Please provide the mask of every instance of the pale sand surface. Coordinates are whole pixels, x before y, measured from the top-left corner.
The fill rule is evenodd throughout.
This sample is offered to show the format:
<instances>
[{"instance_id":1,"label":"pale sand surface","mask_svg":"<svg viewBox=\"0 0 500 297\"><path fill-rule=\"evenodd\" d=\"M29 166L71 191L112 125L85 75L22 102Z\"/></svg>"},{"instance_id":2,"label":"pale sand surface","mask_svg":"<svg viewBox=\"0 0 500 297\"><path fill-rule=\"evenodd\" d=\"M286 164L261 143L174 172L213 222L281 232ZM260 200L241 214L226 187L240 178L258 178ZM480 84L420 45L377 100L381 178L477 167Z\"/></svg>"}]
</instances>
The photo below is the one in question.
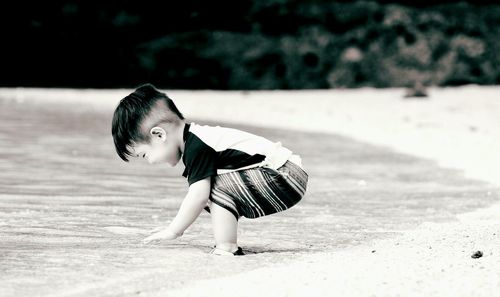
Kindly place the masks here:
<instances>
[{"instance_id":1,"label":"pale sand surface","mask_svg":"<svg viewBox=\"0 0 500 297\"><path fill-rule=\"evenodd\" d=\"M246 273L214 280L204 280L190 287L168 292L174 296L230 296L237 289L239 296L465 296L498 296L500 289L500 206L494 207L459 216L459 221L450 223L424 223L416 229L394 239L377 241L357 247L332 253L316 254L302 257L293 263L272 268L263 268ZM477 259L471 258L471 253L480 249L485 255ZM159 291L157 296L162 296L163 292Z\"/></svg>"},{"instance_id":2,"label":"pale sand surface","mask_svg":"<svg viewBox=\"0 0 500 297\"><path fill-rule=\"evenodd\" d=\"M437 161L441 166L462 170L466 177L488 182L500 186L500 87L469 87L431 90L428 100L403 100L401 89L383 90L366 89L354 90L280 92L252 92L172 91L168 92L186 116L198 119L212 120L340 134L373 144L386 146L400 152ZM177 291L169 291L168 296L232 295L236 290L238 295L294 296L315 295L362 296L496 296L500 290L500 216L500 205L494 205L489 208L458 216L456 221L441 223L426 223L414 230L393 238L365 243L346 250L302 256L288 263L212 280L204 280ZM119 99L131 90L82 90L0 89L0 95L20 101L33 99L72 103L76 101L85 102L94 108L112 110ZM108 231L123 235L136 231L119 227L109 227ZM485 252L482 258L472 260L471 255L476 249ZM166 292L156 291L156 295L164 296Z\"/></svg>"},{"instance_id":3,"label":"pale sand surface","mask_svg":"<svg viewBox=\"0 0 500 297\"><path fill-rule=\"evenodd\" d=\"M314 91L259 91L247 92L233 91L229 92L211 91L166 91L174 100L182 112L191 118L248 124L255 126L273 127L340 134L359 140L392 148L400 152L437 161L444 167L455 168L464 171L465 176L478 179L500 185L500 136L500 87L465 86L454 88L430 88L428 99L402 99L405 90L401 89L318 90ZM83 102L97 109L113 109L121 98L132 90L94 90L50 89L0 89L0 96L22 101L30 99L52 101L59 103Z\"/></svg>"}]
</instances>

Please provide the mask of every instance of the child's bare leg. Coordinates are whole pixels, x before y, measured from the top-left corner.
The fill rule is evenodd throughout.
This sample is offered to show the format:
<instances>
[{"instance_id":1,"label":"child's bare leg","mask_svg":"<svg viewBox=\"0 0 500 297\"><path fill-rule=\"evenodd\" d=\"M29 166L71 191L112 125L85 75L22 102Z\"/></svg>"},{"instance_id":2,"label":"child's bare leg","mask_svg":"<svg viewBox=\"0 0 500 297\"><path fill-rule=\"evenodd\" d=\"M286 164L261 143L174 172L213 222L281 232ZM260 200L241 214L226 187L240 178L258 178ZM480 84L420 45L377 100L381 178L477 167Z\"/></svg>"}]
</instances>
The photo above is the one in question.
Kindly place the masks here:
<instances>
[{"instance_id":1,"label":"child's bare leg","mask_svg":"<svg viewBox=\"0 0 500 297\"><path fill-rule=\"evenodd\" d=\"M217 248L225 251L232 252L236 251L238 247L237 244L237 230L238 222L233 214L219 205L212 203L210 207L210 211L212 220L214 235Z\"/></svg>"}]
</instances>

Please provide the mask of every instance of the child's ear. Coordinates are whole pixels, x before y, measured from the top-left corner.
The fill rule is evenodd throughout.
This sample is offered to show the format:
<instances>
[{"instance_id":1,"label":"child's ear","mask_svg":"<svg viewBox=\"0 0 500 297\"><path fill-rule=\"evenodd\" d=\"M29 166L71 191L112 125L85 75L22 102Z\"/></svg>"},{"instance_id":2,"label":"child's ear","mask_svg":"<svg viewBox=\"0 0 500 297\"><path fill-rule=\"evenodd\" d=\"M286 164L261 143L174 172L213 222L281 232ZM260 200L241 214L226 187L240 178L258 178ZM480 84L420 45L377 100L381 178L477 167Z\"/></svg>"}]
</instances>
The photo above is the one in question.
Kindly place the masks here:
<instances>
[{"instance_id":1,"label":"child's ear","mask_svg":"<svg viewBox=\"0 0 500 297\"><path fill-rule=\"evenodd\" d=\"M166 138L166 132L163 128L156 126L150 130L150 134L155 138L158 138L162 140L163 142Z\"/></svg>"}]
</instances>

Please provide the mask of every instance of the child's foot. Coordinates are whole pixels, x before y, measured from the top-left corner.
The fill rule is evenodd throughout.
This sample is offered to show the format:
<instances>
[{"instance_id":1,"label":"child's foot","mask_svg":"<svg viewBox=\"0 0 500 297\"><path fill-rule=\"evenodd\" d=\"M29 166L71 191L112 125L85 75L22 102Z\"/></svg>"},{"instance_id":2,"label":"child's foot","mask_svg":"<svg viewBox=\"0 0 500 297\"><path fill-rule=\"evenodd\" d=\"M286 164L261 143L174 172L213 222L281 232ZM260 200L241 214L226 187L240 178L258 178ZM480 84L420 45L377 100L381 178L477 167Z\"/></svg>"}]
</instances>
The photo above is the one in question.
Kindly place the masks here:
<instances>
[{"instance_id":1,"label":"child's foot","mask_svg":"<svg viewBox=\"0 0 500 297\"><path fill-rule=\"evenodd\" d=\"M232 252L231 252L214 247L210 252L210 254L216 255L229 256L240 256L245 255L243 252L241 247L238 247L236 251Z\"/></svg>"}]
</instances>

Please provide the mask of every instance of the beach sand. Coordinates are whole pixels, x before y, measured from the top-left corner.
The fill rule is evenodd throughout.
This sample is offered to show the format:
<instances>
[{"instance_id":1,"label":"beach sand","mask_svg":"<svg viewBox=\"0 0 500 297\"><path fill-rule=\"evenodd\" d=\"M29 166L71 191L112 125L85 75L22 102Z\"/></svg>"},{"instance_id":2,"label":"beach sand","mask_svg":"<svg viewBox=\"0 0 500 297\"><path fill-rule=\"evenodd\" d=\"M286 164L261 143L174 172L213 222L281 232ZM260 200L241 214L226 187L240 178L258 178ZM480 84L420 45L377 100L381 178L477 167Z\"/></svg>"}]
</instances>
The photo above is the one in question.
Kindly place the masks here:
<instances>
[{"instance_id":1,"label":"beach sand","mask_svg":"<svg viewBox=\"0 0 500 297\"><path fill-rule=\"evenodd\" d=\"M396 151L436 161L444 167L462 169L466 177L486 181L500 186L500 129L500 87L471 86L451 88L428 88L429 97L421 99L403 99L405 89L362 89L291 91L253 91L249 92L235 91L199 91L165 90L187 117L212 121L247 124L257 126L281 128L304 131L333 133L373 144L390 147ZM29 89L22 88L12 89L0 89L0 95L18 101L33 100L40 101L49 101L61 104L83 103L97 109L112 110L121 98L133 90L123 89L119 90Z\"/></svg>"},{"instance_id":2,"label":"beach sand","mask_svg":"<svg viewBox=\"0 0 500 297\"><path fill-rule=\"evenodd\" d=\"M465 178L486 182L497 188L500 184L500 87L467 86L456 88L431 88L427 99L403 99L404 89L372 89L348 90L233 92L201 91L166 91L188 118L306 131L338 134L371 144L386 147L397 152L437 162L442 167L462 171ZM148 292L147 296L231 296L235 294L242 296L331 296L497 296L500 289L500 204L494 204L486 208L459 215L451 221L425 223L414 229L388 239L371 241L342 251L318 252L300 257L289 262L233 275L191 283L176 290ZM96 109L112 110L119 99L132 90L57 90L21 89L0 89L0 96L19 102L30 100L46 100L64 104L80 103ZM478 259L470 257L479 250L484 255ZM130 230L116 228L110 231L126 233Z\"/></svg>"},{"instance_id":3,"label":"beach sand","mask_svg":"<svg viewBox=\"0 0 500 297\"><path fill-rule=\"evenodd\" d=\"M343 135L362 141L391 148L399 152L435 161L443 167L461 170L465 177L485 181L500 187L500 87L465 86L460 88L430 89L428 99L403 99L404 89L378 90L369 89L353 90L280 92L258 92L238 94L224 94L226 98L211 92L198 94L211 102L208 106L226 106L227 109L215 110L196 108L196 103L186 102L182 110L198 110L197 117L210 119L215 118L238 122L308 131L318 131ZM262 295L273 296L498 296L500 287L500 204L490 208L458 216L456 222L426 223L400 237L374 242L365 246L339 252L312 255L282 267L262 269L215 281L204 281L191 288L174 292L180 296L194 296L209 292L209 295L228 296L237 289L238 295L249 296ZM189 94L181 92L172 94L178 101ZM483 257L475 259L470 256L477 251L482 251Z\"/></svg>"}]
</instances>

